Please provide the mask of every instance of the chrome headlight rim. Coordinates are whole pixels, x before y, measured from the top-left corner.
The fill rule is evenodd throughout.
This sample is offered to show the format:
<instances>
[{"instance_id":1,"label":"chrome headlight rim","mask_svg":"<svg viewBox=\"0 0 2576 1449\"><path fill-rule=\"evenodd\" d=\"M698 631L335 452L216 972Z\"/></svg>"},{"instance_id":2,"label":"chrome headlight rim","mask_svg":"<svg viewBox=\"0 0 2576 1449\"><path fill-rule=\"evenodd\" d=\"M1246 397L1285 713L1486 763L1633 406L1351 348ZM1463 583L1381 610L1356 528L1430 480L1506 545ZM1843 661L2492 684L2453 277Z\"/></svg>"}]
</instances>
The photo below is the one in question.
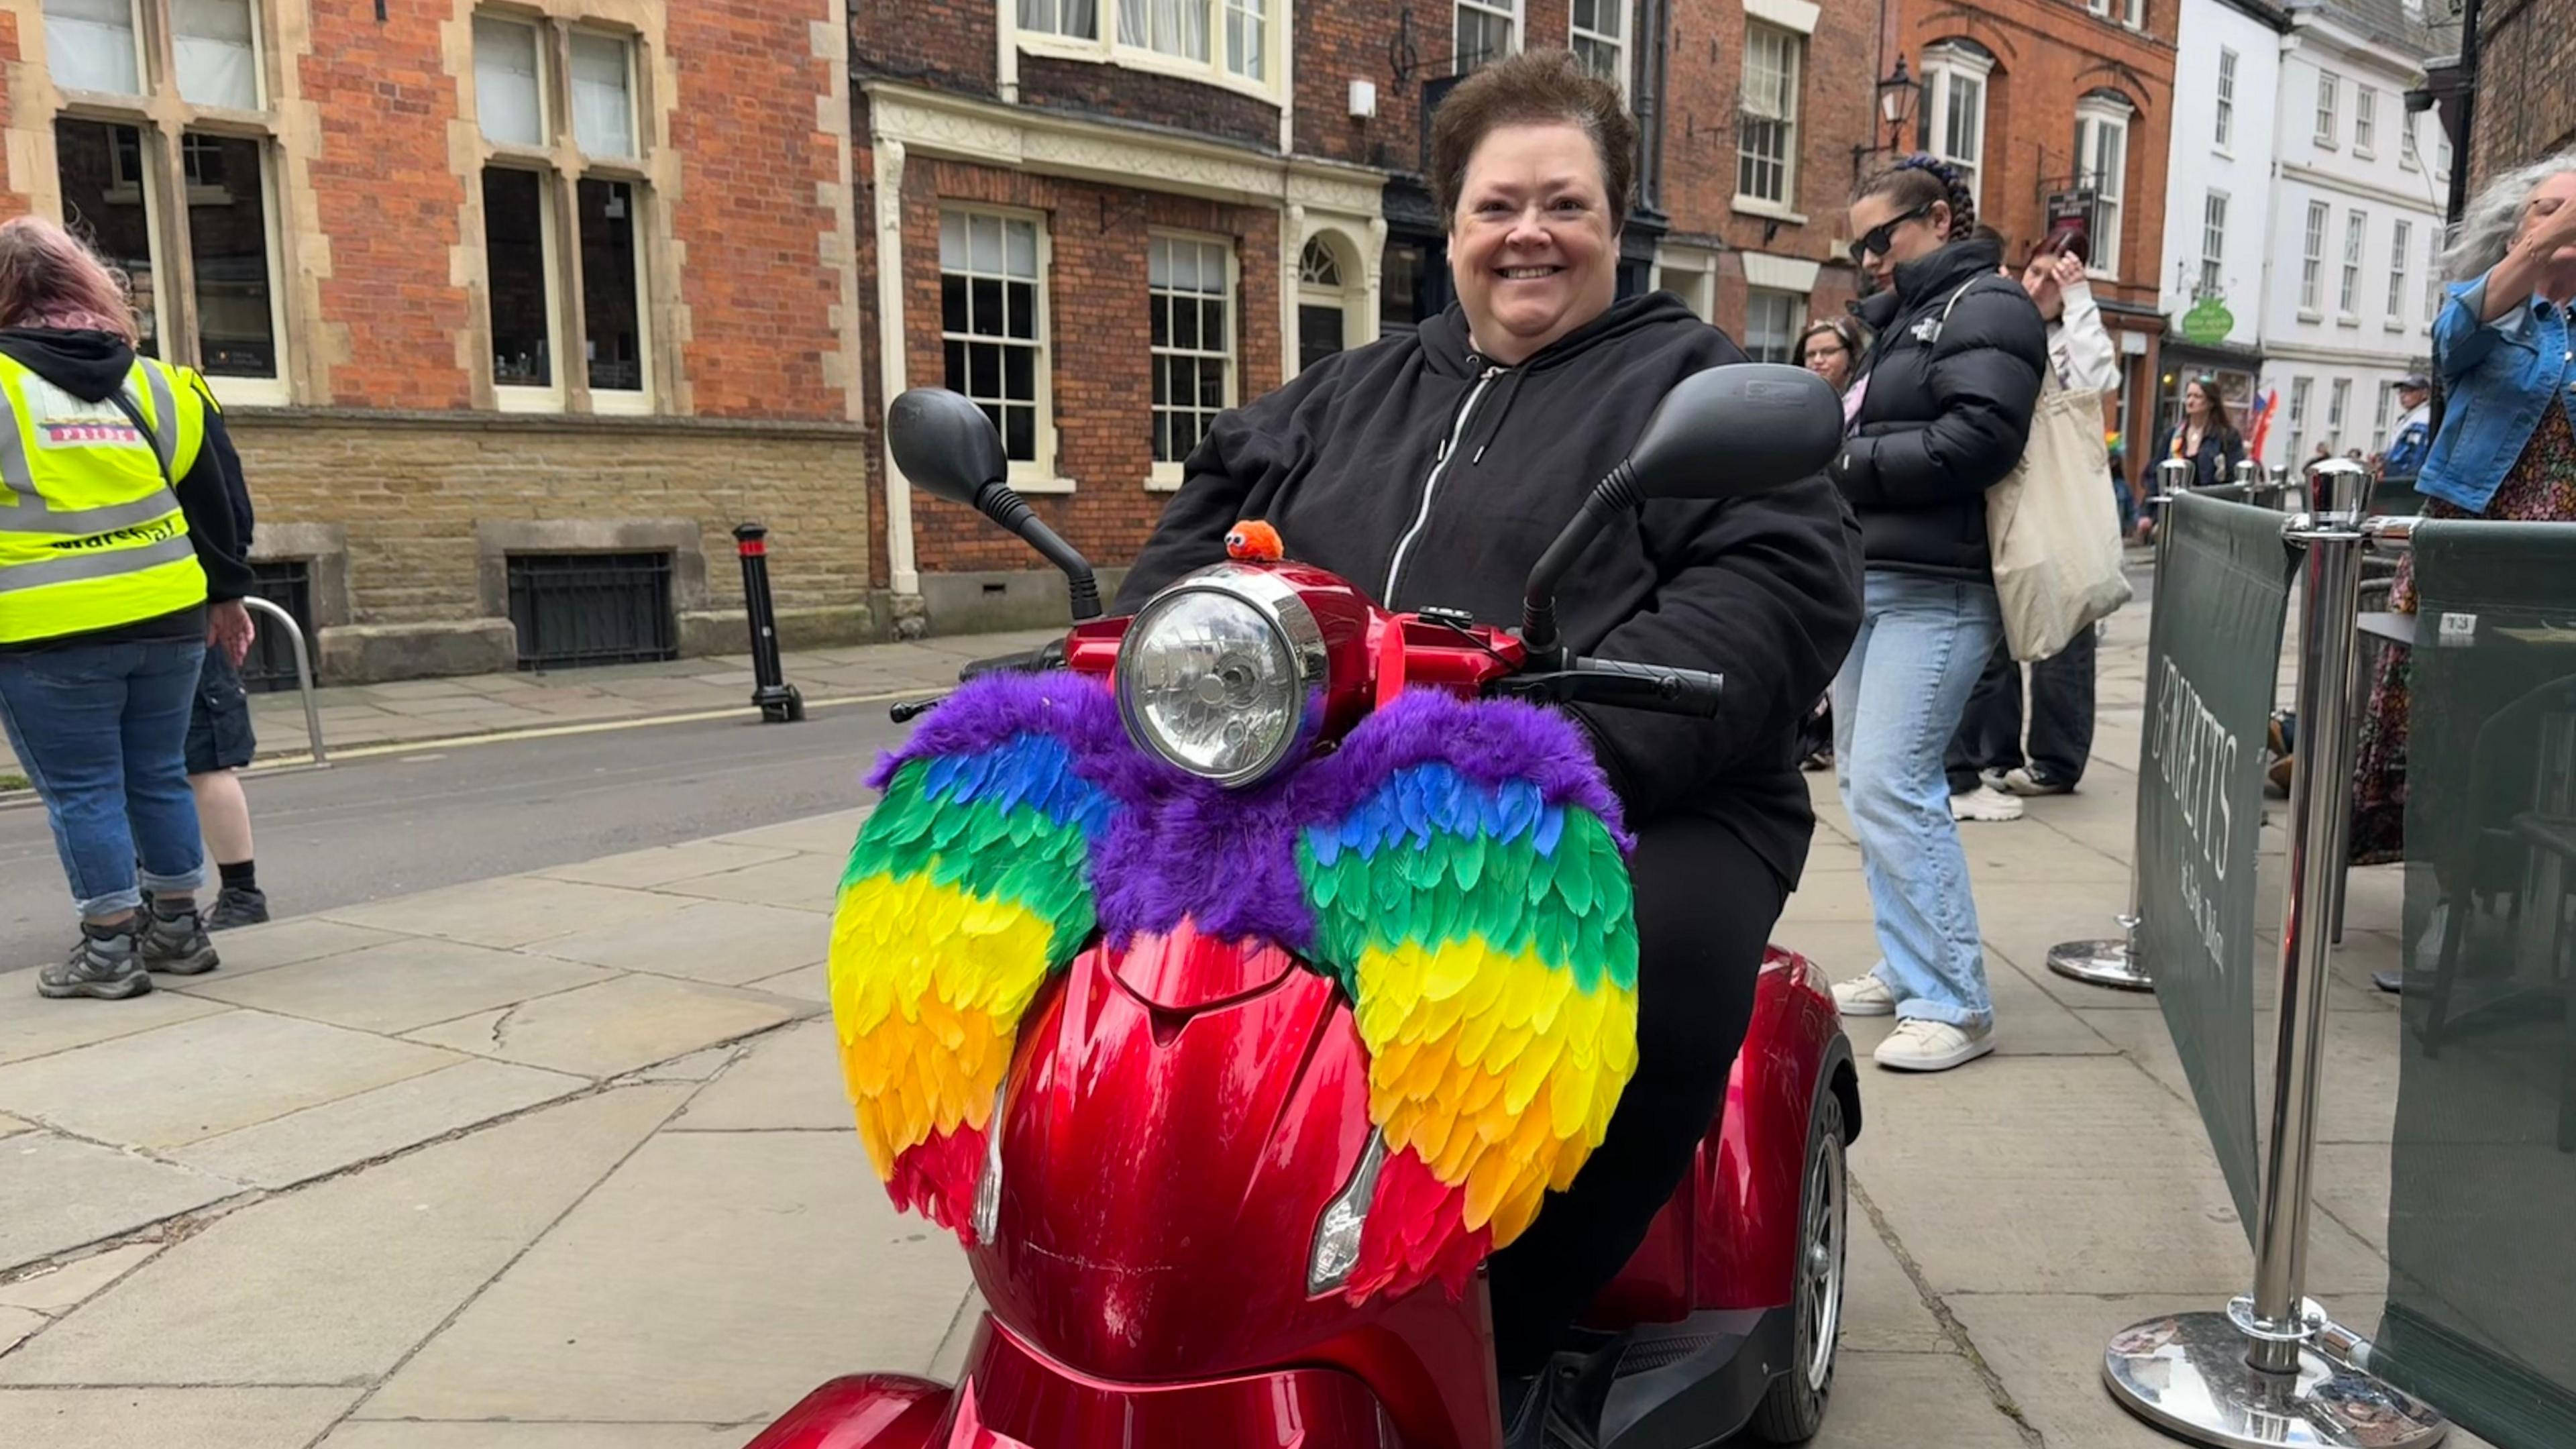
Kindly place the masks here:
<instances>
[{"instance_id":1,"label":"chrome headlight rim","mask_svg":"<svg viewBox=\"0 0 2576 1449\"><path fill-rule=\"evenodd\" d=\"M1115 693L1122 723L1131 741L1171 766L1231 790L1267 781L1297 759L1308 737L1308 702L1321 694L1327 683L1329 656L1321 626L1297 589L1265 570L1229 562L1206 567L1187 575L1153 596L1135 615L1120 646L1114 673ZM1171 753L1151 723L1143 717L1134 675L1141 655L1132 647L1159 612L1192 594L1214 594L1249 607L1284 650L1292 668L1296 693L1291 724L1260 758L1232 771L1215 773Z\"/></svg>"}]
</instances>

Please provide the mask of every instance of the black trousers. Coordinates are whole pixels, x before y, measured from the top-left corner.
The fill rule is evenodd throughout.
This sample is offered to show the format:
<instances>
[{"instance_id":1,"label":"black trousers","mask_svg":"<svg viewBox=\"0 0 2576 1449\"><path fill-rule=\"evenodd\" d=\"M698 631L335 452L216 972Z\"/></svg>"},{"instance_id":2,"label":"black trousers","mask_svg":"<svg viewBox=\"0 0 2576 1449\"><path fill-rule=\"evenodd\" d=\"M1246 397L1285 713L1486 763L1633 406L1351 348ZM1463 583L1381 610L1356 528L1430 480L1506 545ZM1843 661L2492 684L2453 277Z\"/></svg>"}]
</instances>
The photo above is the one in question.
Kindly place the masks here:
<instances>
[{"instance_id":1,"label":"black trousers","mask_svg":"<svg viewBox=\"0 0 2576 1449\"><path fill-rule=\"evenodd\" d=\"M2027 757L2023 745L2024 696L2021 666L2011 658L2008 646L2000 642L1979 678L1948 751L1946 764L1953 792L1975 789L1981 772L2006 771L2026 765L2048 780L2071 786L2079 782L2089 761L2095 720L2096 629L2081 630L2061 652L2030 666Z\"/></svg>"},{"instance_id":2,"label":"black trousers","mask_svg":"<svg viewBox=\"0 0 2576 1449\"><path fill-rule=\"evenodd\" d=\"M1506 1375L1537 1373L1574 1320L1623 1267L1689 1168L1695 1147L1715 1119L1734 1057L1747 1031L1762 953L1787 897L1782 882L1730 829L1710 819L1669 815L1642 827L1632 864L1639 943L1639 1064L1597 1149L1567 1192L1553 1196L1523 1237L1493 1257L1488 1267L1500 1369Z\"/></svg>"}]
</instances>

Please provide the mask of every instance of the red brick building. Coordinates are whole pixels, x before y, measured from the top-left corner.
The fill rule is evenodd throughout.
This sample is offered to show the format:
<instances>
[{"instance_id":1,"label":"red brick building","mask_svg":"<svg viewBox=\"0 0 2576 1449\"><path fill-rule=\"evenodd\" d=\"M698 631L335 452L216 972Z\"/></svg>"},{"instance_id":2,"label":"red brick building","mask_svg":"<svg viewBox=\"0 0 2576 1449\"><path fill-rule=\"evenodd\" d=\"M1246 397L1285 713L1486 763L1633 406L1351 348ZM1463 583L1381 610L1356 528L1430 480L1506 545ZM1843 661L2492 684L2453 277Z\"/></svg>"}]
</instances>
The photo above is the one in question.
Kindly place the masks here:
<instances>
[{"instance_id":1,"label":"red brick building","mask_svg":"<svg viewBox=\"0 0 2576 1449\"><path fill-rule=\"evenodd\" d=\"M1209 417L1279 384L1307 361L1416 323L1448 302L1441 219L1424 188L1425 114L1481 59L1530 46L1568 46L1626 86L1644 127L1640 202L1623 235L1622 291L1668 286L1760 355L1785 358L1804 317L1837 314L1853 290L1842 216L1860 148L1882 139L1872 121L1882 42L1877 3L1823 6L1803 0L889 0L851 0L869 414L907 385L955 385L1001 415L1015 483L1050 523L1113 575L1149 533ZM981 520L908 487L878 447L871 500L884 541L873 578L897 612L937 631L1062 619L1062 584Z\"/></svg>"},{"instance_id":2,"label":"red brick building","mask_svg":"<svg viewBox=\"0 0 2576 1449\"><path fill-rule=\"evenodd\" d=\"M1889 35L1924 82L1923 106L1907 140L1959 163L1978 179L1980 216L2004 234L2008 255L2019 258L2058 227L2080 222L2090 243L2094 291L2122 356L2123 389L2111 425L2133 438L2153 434L2159 340L2165 330L2159 288L2179 0L1897 0ZM2147 449L2128 449L2133 471Z\"/></svg>"},{"instance_id":3,"label":"red brick building","mask_svg":"<svg viewBox=\"0 0 2576 1449\"><path fill-rule=\"evenodd\" d=\"M791 639L847 641L883 633L866 503L845 0L189 0L0 0L0 89L11 165L0 212L57 215L91 236L132 274L150 349L206 371L226 405L261 512L257 558L318 629L325 673L347 679L660 656L742 644L741 605L729 527L756 516L774 528L777 595Z\"/></svg>"}]
</instances>

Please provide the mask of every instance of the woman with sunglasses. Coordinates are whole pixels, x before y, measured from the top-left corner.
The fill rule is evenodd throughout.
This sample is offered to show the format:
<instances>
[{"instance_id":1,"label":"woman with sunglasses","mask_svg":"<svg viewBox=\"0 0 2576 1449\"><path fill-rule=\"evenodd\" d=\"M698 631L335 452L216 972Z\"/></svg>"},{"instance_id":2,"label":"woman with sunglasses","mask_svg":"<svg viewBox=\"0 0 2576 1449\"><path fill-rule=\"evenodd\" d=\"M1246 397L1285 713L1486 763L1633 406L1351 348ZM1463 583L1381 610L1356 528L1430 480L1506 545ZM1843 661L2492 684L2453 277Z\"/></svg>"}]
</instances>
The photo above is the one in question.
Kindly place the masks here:
<instances>
[{"instance_id":1,"label":"woman with sunglasses","mask_svg":"<svg viewBox=\"0 0 2576 1449\"><path fill-rule=\"evenodd\" d=\"M1917 154L1862 184L1849 210L1854 259L1880 288L1858 308L1876 338L1855 385L1851 435L1831 474L1859 516L1864 538L1865 590L1863 626L1832 687L1836 763L1843 799L1862 848L1881 959L1871 972L1833 988L1845 1015L1897 1015L1898 1026L1874 1054L1882 1067L1944 1071L1992 1051L1992 1007L1966 862L1951 809L1944 753L2002 628L1989 555L1984 496L2021 458L2049 357L2044 323L2027 292L1999 272L2001 246L1975 236L1974 201L1957 172L1935 158Z\"/></svg>"}]
</instances>

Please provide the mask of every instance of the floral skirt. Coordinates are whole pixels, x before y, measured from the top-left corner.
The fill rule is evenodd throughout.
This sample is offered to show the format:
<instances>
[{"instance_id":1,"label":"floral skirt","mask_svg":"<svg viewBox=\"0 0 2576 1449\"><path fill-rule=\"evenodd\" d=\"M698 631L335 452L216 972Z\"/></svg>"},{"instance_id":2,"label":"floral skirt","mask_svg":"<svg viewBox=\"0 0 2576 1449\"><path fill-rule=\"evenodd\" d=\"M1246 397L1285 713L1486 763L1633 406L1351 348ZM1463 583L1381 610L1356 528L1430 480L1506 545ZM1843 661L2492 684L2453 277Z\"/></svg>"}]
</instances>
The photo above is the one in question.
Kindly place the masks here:
<instances>
[{"instance_id":1,"label":"floral skirt","mask_svg":"<svg viewBox=\"0 0 2576 1449\"><path fill-rule=\"evenodd\" d=\"M2409 649L2385 650L2376 668L2370 706L2358 730L2350 859L2355 864L2386 864L2403 858L2407 744L2411 714ZM2438 499L2425 499L2421 516L2434 519L2482 518L2497 521L2576 521L2576 435L2562 399L2551 404L2526 447L2483 513L2472 513ZM2393 612L2413 614L2417 606L2410 553L2400 561L2389 604Z\"/></svg>"}]
</instances>

